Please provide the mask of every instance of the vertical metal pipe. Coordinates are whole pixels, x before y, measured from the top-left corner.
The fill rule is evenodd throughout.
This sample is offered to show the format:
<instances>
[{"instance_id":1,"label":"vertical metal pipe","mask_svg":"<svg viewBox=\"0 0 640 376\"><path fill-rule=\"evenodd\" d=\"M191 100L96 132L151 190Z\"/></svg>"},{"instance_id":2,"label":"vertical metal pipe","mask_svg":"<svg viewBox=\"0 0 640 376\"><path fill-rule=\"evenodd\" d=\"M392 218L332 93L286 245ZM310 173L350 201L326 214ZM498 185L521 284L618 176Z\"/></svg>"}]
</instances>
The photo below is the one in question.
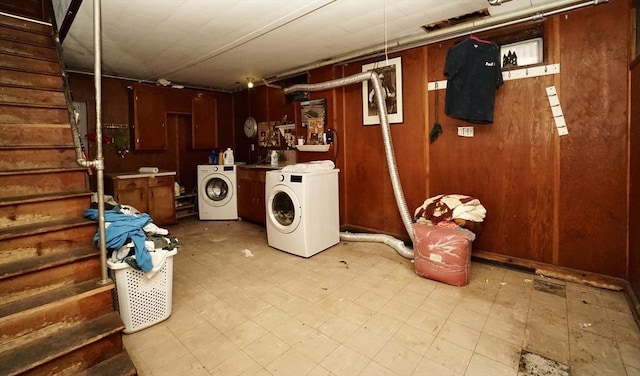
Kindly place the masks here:
<instances>
[{"instance_id":1,"label":"vertical metal pipe","mask_svg":"<svg viewBox=\"0 0 640 376\"><path fill-rule=\"evenodd\" d=\"M94 76L95 94L96 116L96 158L98 209L98 221L99 241L101 264L102 277L100 283L105 284L110 282L107 271L106 256L105 223L104 198L104 163L102 143L101 100L101 0L94 0Z\"/></svg>"}]
</instances>

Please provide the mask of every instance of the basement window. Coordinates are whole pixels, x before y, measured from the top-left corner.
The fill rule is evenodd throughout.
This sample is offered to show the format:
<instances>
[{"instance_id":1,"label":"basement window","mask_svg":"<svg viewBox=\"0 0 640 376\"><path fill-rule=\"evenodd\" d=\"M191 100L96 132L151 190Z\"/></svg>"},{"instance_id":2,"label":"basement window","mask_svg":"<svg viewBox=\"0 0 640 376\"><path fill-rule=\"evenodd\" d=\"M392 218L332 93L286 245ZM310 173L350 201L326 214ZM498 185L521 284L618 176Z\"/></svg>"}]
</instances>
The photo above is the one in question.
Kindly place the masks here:
<instances>
[{"instance_id":1,"label":"basement window","mask_svg":"<svg viewBox=\"0 0 640 376\"><path fill-rule=\"evenodd\" d=\"M543 59L543 38L539 37L514 43L500 45L500 54L502 61L502 69L532 65L542 63Z\"/></svg>"}]
</instances>

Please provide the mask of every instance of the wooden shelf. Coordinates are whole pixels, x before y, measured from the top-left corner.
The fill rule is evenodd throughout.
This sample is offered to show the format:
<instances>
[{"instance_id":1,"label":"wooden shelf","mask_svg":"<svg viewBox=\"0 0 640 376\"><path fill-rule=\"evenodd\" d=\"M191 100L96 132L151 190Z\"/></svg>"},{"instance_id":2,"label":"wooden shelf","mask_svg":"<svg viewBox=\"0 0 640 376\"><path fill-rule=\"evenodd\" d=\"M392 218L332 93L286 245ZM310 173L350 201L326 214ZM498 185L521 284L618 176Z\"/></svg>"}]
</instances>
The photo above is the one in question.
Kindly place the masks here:
<instances>
[{"instance_id":1,"label":"wooden shelf","mask_svg":"<svg viewBox=\"0 0 640 376\"><path fill-rule=\"evenodd\" d=\"M326 152L330 149L330 144L326 144L328 145L295 145L295 146L299 151L306 152Z\"/></svg>"},{"instance_id":2,"label":"wooden shelf","mask_svg":"<svg viewBox=\"0 0 640 376\"><path fill-rule=\"evenodd\" d=\"M176 220L192 216L199 214L198 213L197 193L188 193L190 194L185 194L175 197Z\"/></svg>"}]
</instances>

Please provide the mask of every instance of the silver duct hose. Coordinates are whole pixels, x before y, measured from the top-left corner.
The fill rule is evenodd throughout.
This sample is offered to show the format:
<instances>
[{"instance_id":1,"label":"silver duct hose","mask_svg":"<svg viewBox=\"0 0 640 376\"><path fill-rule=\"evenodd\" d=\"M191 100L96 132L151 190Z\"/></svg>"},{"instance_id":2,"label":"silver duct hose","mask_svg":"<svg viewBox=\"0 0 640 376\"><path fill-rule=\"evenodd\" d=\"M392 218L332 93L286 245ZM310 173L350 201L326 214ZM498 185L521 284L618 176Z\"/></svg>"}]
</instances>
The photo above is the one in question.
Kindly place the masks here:
<instances>
[{"instance_id":1,"label":"silver duct hose","mask_svg":"<svg viewBox=\"0 0 640 376\"><path fill-rule=\"evenodd\" d=\"M381 81L376 73L369 71L338 79L315 84L299 84L284 89L284 93L287 94L298 91L320 91L362 82L367 80L371 81L375 94L376 101L381 127L386 158L396 203L402 219L404 226L412 241L414 240L412 218L408 210L399 178L391 137L387 111L381 87ZM340 234L341 239L348 241L359 241L380 242L388 245L395 249L402 256L409 259L414 259L414 254L413 249L406 247L403 241L394 238L388 235L380 234L355 234L344 232Z\"/></svg>"}]
</instances>

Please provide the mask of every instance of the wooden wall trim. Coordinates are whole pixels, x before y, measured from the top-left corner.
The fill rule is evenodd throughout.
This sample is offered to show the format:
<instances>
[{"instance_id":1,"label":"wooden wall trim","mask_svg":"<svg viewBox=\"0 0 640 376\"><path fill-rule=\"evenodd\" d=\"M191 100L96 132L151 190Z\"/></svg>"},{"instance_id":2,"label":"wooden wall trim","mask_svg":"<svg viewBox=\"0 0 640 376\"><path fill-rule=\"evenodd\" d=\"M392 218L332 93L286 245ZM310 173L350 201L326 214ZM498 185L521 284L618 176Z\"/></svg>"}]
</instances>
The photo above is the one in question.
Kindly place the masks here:
<instances>
[{"instance_id":1,"label":"wooden wall trim","mask_svg":"<svg viewBox=\"0 0 640 376\"><path fill-rule=\"evenodd\" d=\"M595 273L554 265L494 253L481 250L474 250L471 256L484 260L501 263L507 266L514 266L534 269L536 274L568 281L580 283L600 288L604 288L617 291L623 291L627 282L623 279Z\"/></svg>"}]
</instances>

